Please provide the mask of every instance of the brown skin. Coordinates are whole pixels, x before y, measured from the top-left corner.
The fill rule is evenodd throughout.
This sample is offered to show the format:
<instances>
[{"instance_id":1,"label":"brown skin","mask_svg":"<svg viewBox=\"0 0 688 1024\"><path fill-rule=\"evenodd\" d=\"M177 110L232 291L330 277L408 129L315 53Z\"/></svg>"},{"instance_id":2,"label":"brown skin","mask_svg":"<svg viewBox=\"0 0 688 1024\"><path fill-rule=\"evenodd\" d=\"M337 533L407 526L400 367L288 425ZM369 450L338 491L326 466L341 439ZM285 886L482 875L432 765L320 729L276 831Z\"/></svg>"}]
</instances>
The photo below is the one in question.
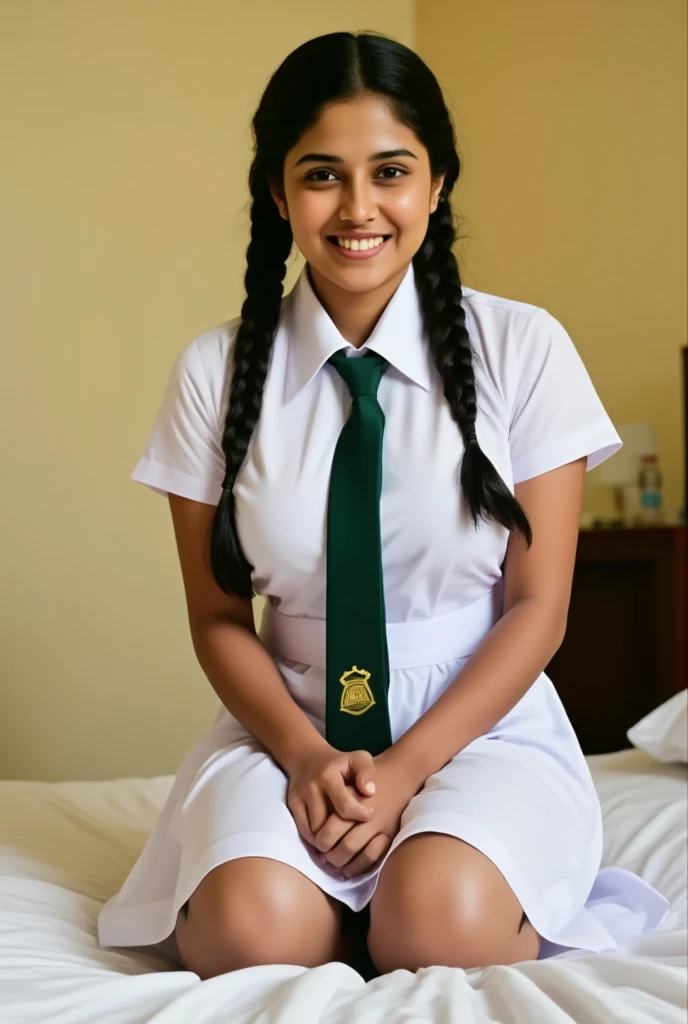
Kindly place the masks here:
<instances>
[{"instance_id":1,"label":"brown skin","mask_svg":"<svg viewBox=\"0 0 688 1024\"><path fill-rule=\"evenodd\" d=\"M401 813L429 775L510 709L540 666L546 665L563 638L570 596L587 459L583 458L515 485L515 495L523 507L533 528L533 544L529 550L520 536L511 534L504 563L504 614L463 668L461 687L453 684L404 736L374 760L376 792L362 801L374 810L368 822L349 821L333 812L315 834L315 846L349 878L366 870L385 854L399 829ZM542 939L529 921L522 923L522 906L497 867L483 853L456 837L427 833L408 838L391 854L381 872L370 905L370 929L366 944L379 972L438 965L471 967L516 963L538 958Z\"/></svg>"},{"instance_id":2,"label":"brown skin","mask_svg":"<svg viewBox=\"0 0 688 1024\"><path fill-rule=\"evenodd\" d=\"M494 691L508 705L512 677L520 687L538 662L546 665L563 632L570 595L586 463L585 457L515 486L515 494L531 522L534 540L529 550L520 536L510 536L505 563L505 613L462 670L462 688L451 686L433 706L440 709L439 721L425 714L416 725L434 730L434 741L401 750L401 740L375 759L376 794L360 800L374 809L369 821L362 824L332 816L309 840L329 847L327 859L354 874L356 860L378 836L386 851L390 834L397 834L399 808L452 753L450 744L466 743L454 724L469 716L470 733L485 731L487 717L495 718ZM439 965L467 968L532 960L539 956L540 938L530 921L522 925L522 906L496 866L484 854L458 838L430 832L410 837L398 846L383 866L370 906L369 952L379 972ZM257 963L295 963L310 966L348 957L347 942L340 932L341 906L298 871L278 862L249 856L224 863L206 876L191 897L188 921L180 912L176 932L183 964L204 978ZM348 777L358 784L369 775L351 762ZM337 832L347 839L348 847L329 846ZM459 706L465 695L473 715L465 716ZM367 853L383 856L371 846Z\"/></svg>"},{"instance_id":3,"label":"brown skin","mask_svg":"<svg viewBox=\"0 0 688 1024\"><path fill-rule=\"evenodd\" d=\"M308 263L314 291L341 333L355 348L364 345L426 236L430 214L434 212L445 177L432 178L428 153L413 132L394 118L388 105L379 96L364 94L353 100L328 104L318 120L286 155L282 183L270 189L282 217L289 220L296 243ZM355 865L361 871L385 852L398 828L399 817L416 790L398 768L385 770L385 757L374 759L364 751L354 752L358 765L370 767L357 773L348 768L340 752L329 746L305 754L301 764L291 773L288 803L303 838L327 854L341 836L345 818L333 817L316 844L315 832L323 828L333 807L348 794L350 800L357 791L366 796L365 780L374 780L382 770L394 789L393 805L386 810L384 827L378 818L377 834L368 851L361 854ZM344 231L357 231L391 236L383 251L372 259L356 261L341 257L326 237ZM408 150L410 154L370 161L370 154L399 149ZM312 160L299 164L300 157L312 153L334 155L342 160ZM331 862L338 866L347 845L341 844ZM372 809L356 817L365 822ZM354 823L346 819L347 829Z\"/></svg>"},{"instance_id":4,"label":"brown skin","mask_svg":"<svg viewBox=\"0 0 688 1024\"><path fill-rule=\"evenodd\" d=\"M432 707L392 747L373 759L366 751L343 754L325 743L304 745L303 755L289 765L289 804L301 836L350 877L367 869L384 855L399 830L402 812L430 775L511 709L549 660L563 638L570 595L586 463L583 458L515 486L515 495L529 517L535 539L529 551L520 536L510 535L505 562L504 614L463 668L460 686L452 684ZM370 98L331 106L286 158L284 192L272 192L283 216L291 221L296 242L309 263L318 296L345 339L358 348L366 341L421 243L442 182L431 183L427 153L410 131L393 120L383 103ZM403 841L387 859L370 903L369 953L380 972L436 965L470 967L521 962L538 957L540 938L530 922L522 925L522 906L495 865L477 849L452 836L424 833ZM180 911L176 932L182 962L202 978L255 964L292 963L312 966L348 957L346 937L341 935L341 905L293 867L262 857L243 857L223 863L206 875L190 898L188 918ZM384 252L371 260L348 261L334 253L325 237L339 230L367 230L393 235ZM300 155L313 151L342 155L344 164L293 166ZM370 152L405 147L417 156L368 163ZM311 171L327 165L324 184L305 181ZM404 167L409 174L397 181L398 175L380 170L389 165ZM375 794L366 796L367 780L375 780Z\"/></svg>"},{"instance_id":5,"label":"brown skin","mask_svg":"<svg viewBox=\"0 0 688 1024\"><path fill-rule=\"evenodd\" d=\"M404 276L427 231L429 216L436 208L444 176L432 181L428 152L412 131L395 119L383 99L366 93L358 99L326 105L316 124L306 131L284 160L283 185L270 189L282 217L290 222L296 244L307 261L316 294L344 338L357 348L365 342ZM340 231L373 232L392 236L380 254L367 260L351 260L339 255L326 237ZM342 162L312 161L296 166L298 160L309 152L342 157ZM404 148L414 155L369 161L370 154Z\"/></svg>"},{"instance_id":6,"label":"brown skin","mask_svg":"<svg viewBox=\"0 0 688 1024\"><path fill-rule=\"evenodd\" d=\"M375 809L368 822L352 821L332 813L325 824L316 829L315 844L330 863L343 869L343 878L365 872L390 846L403 810L428 777L476 737L483 734L508 713L557 650L563 638L570 597L587 460L583 458L516 485L515 494L530 520L534 542L529 550L520 535L510 535L504 565L504 613L462 669L460 687L456 679L428 711L394 744L374 759L376 792L360 802Z\"/></svg>"},{"instance_id":7,"label":"brown skin","mask_svg":"<svg viewBox=\"0 0 688 1024\"><path fill-rule=\"evenodd\" d=\"M331 747L315 753L306 754L295 771L290 773L287 802L300 834L307 842L326 855L323 859L341 870L342 877L349 877L367 870L386 853L399 829L402 813L420 787L411 774L404 771L404 766L383 753L374 757L364 750L345 755ZM350 774L356 781L356 788L363 794L367 793L365 780L374 781L374 795L366 797L362 816L337 811L341 803L340 788L356 792L349 784L342 788L342 779L347 777L346 767L355 758L355 770Z\"/></svg>"},{"instance_id":8,"label":"brown skin","mask_svg":"<svg viewBox=\"0 0 688 1024\"><path fill-rule=\"evenodd\" d=\"M476 737L485 733L517 703L557 650L565 633L587 461L583 458L515 486L515 495L530 519L534 540L529 550L519 535L510 536L504 566L504 615L478 647L458 678L404 736L369 764L355 752L346 766L333 748L308 751L291 774L290 803L300 834L348 878L367 870L385 854L399 830L401 814L429 777ZM432 180L427 152L409 129L398 123L380 98L368 96L330 106L285 158L284 183L271 191L282 216L290 221L296 243L307 260L315 293L344 337L357 348L366 341L424 239L430 214L435 208L444 179ZM521 924L522 907L496 866L477 849L454 837L428 833L412 837L397 848L383 867L371 905L369 949L380 971L440 964L467 967L532 959L538 955L541 940L531 923ZM326 237L344 229L393 235L382 254L370 260L349 261L336 254ZM345 789L371 812L368 821L351 820L334 812L326 799L334 786ZM318 161L296 167L297 160L308 151L340 155L343 162ZM404 147L416 155L369 162L371 153ZM366 796L367 780L375 781L375 794ZM404 176L383 170L390 165L405 170Z\"/></svg>"},{"instance_id":9,"label":"brown skin","mask_svg":"<svg viewBox=\"0 0 688 1024\"><path fill-rule=\"evenodd\" d=\"M411 130L397 121L382 98L367 93L354 100L327 105L318 120L286 155L282 184L271 189L280 214L290 222L296 243L308 262L314 290L343 336L358 348L367 339L425 237L430 214L435 210L444 178L432 179L428 153ZM386 851L398 829L402 812L431 772L431 766L401 759L399 744L370 761L371 771L358 776L342 769L341 754L331 747L304 753L303 763L290 776L289 804L302 837L326 855L326 860L350 876L366 870ZM507 594L528 602L531 619L539 607L555 610L554 637L566 614L583 481L579 465L556 470L556 488L546 479L518 484L514 491L534 522L541 522L548 532L528 553L519 538L510 538L505 567ZM362 231L393 235L382 253L369 260L353 261L340 257L326 237L340 231ZM334 785L364 795L363 805L376 808L369 822L329 813ZM498 636L491 637L472 660L473 668L462 673L466 685L481 659L488 662ZM404 148L414 155L371 161L370 153ZM341 162L318 160L296 165L308 152L341 156ZM369 779L378 783L375 795L369 797L363 783ZM571 515L562 515L559 508L564 492ZM531 632L526 631L531 650L539 657L542 641L533 648ZM491 656L503 660L504 641ZM546 633L552 634L552 619L548 612Z\"/></svg>"}]
</instances>

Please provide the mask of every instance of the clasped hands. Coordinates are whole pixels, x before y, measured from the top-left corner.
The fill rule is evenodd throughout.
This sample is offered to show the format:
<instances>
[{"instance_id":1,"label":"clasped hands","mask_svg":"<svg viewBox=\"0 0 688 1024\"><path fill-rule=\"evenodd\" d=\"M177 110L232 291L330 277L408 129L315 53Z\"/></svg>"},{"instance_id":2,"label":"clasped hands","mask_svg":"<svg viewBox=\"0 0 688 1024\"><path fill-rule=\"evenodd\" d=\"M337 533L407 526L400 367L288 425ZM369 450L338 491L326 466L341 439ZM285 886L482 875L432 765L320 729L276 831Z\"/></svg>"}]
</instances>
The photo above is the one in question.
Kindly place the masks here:
<instances>
[{"instance_id":1,"label":"clasped hands","mask_svg":"<svg viewBox=\"0 0 688 1024\"><path fill-rule=\"evenodd\" d=\"M323 862L339 870L340 877L349 878L367 871L387 852L400 827L401 816L419 787L388 750L374 757L366 749L343 753L325 742L315 750L305 752L289 773L287 803L302 838L323 855Z\"/></svg>"}]
</instances>

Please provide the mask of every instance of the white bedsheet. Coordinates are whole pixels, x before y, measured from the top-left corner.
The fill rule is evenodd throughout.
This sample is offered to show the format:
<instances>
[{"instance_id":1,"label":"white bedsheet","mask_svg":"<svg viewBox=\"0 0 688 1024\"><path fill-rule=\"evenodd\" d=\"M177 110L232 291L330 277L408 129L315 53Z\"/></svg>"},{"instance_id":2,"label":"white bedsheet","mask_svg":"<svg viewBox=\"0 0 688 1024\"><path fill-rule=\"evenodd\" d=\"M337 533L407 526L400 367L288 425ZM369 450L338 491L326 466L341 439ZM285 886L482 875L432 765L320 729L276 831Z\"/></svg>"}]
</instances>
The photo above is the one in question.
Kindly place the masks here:
<instances>
[{"instance_id":1,"label":"white bedsheet","mask_svg":"<svg viewBox=\"0 0 688 1024\"><path fill-rule=\"evenodd\" d=\"M290 965L253 967L201 982L197 975L179 969L162 954L142 950L103 950L98 947L96 921L101 906L120 886L141 849L171 785L172 777L72 783L0 782L0 1019L1 1023L82 1024L127 1022L245 1024L258 1021L274 1024L365 1024L407 1022L530 1024L607 1024L611 1021L685 1024L687 979L687 770L685 765L663 765L639 749L588 758L601 799L605 825L604 865L614 864L638 873L671 901L671 909L658 931L641 937L631 948L611 954L566 953L550 960L470 970L431 966L414 974L401 969L367 983L346 964L334 963L310 970Z\"/></svg>"}]
</instances>

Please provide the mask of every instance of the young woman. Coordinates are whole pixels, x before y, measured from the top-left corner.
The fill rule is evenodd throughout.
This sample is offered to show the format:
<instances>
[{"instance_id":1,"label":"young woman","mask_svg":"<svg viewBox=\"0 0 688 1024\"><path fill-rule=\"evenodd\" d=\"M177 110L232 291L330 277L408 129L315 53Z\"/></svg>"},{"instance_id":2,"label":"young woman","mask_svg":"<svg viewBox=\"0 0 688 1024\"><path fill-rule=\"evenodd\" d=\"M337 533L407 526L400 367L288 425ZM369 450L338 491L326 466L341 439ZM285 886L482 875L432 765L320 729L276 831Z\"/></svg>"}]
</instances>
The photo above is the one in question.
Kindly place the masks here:
<instances>
[{"instance_id":1,"label":"young woman","mask_svg":"<svg viewBox=\"0 0 688 1024\"><path fill-rule=\"evenodd\" d=\"M283 962L311 966L350 955L343 920L361 921L374 972L434 965L472 967L611 948L662 921L668 902L639 878L618 868L602 869L602 814L587 764L546 668L565 634L585 473L622 446L565 328L543 308L463 287L452 248L456 237L449 200L461 171L451 120L434 75L412 50L379 34L338 32L310 40L290 54L271 77L254 118L255 155L250 169L251 231L241 315L193 339L176 360L156 423L132 478L169 497L195 653L221 703L213 729L189 751L138 863L99 917L99 940L105 946L160 945L202 978L251 965ZM307 262L291 294L283 297L284 266L295 242ZM254 630L252 594L268 598L260 637Z\"/></svg>"}]
</instances>

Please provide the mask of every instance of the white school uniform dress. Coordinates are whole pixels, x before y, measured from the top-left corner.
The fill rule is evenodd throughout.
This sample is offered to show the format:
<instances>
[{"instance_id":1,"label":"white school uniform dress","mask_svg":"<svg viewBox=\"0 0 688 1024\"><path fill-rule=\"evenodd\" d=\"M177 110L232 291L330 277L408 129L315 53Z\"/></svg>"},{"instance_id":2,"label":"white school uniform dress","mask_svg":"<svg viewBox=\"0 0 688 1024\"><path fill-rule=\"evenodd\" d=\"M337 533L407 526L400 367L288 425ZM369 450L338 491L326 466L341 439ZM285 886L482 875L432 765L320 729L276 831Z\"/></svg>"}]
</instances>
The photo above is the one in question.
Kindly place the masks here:
<instances>
[{"instance_id":1,"label":"white school uniform dress","mask_svg":"<svg viewBox=\"0 0 688 1024\"><path fill-rule=\"evenodd\" d=\"M325 736L326 507L333 451L352 402L345 383L327 360L342 347L354 358L370 348L390 361L377 395L385 416L380 518L390 673L388 697L392 736L395 742L451 684L502 612L502 571L509 533L499 522L481 520L477 531L467 514L457 476L464 445L428 353L412 263L363 348L357 351L343 338L312 289L306 266L282 306L266 379L260 420L234 487L238 534L253 571L254 590L267 599L260 635L296 703ZM177 913L209 871L234 858L258 856L288 863L356 912L369 903L388 855L410 835L431 831L459 837L484 853L501 871L543 941L540 958L618 949L627 940L662 923L669 901L637 876L614 866L600 870L603 840L600 803L579 743L552 682L543 671L511 711L434 774L408 804L389 852L369 872L342 880L300 836L286 803L287 777L266 749L220 704L213 727L189 750L143 851L122 886L99 913L99 941L102 946L158 945L173 955ZM478 442L508 487L585 456L588 471L616 452L622 443L565 328L543 308L464 287L462 301L473 350L478 406L476 429ZM131 478L165 497L170 492L211 505L219 503L225 466L221 443L229 387L228 362L240 318L234 318L193 339L176 358L156 421Z\"/></svg>"}]
</instances>

